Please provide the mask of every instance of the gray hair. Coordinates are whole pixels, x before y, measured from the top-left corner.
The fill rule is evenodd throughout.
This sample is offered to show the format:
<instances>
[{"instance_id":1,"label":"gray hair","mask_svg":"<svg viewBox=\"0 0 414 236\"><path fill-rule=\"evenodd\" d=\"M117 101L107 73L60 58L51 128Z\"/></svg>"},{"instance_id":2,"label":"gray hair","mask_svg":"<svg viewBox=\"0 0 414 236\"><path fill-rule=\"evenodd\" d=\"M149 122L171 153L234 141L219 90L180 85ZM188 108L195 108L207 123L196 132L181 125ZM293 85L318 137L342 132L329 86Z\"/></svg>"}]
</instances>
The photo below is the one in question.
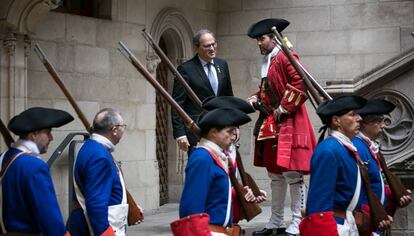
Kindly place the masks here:
<instances>
[{"instance_id":1,"label":"gray hair","mask_svg":"<svg viewBox=\"0 0 414 236\"><path fill-rule=\"evenodd\" d=\"M96 133L101 134L106 132L112 129L114 126L119 125L121 116L120 112L114 109L110 108L104 108L99 111L95 116L95 117L93 121L93 131Z\"/></svg>"},{"instance_id":2,"label":"gray hair","mask_svg":"<svg viewBox=\"0 0 414 236\"><path fill-rule=\"evenodd\" d=\"M213 33L210 30L206 29L202 29L195 33L195 34L193 38L193 42L194 46L198 48L200 45L200 39L202 35L206 34L210 34L214 37L215 37Z\"/></svg>"}]
</instances>

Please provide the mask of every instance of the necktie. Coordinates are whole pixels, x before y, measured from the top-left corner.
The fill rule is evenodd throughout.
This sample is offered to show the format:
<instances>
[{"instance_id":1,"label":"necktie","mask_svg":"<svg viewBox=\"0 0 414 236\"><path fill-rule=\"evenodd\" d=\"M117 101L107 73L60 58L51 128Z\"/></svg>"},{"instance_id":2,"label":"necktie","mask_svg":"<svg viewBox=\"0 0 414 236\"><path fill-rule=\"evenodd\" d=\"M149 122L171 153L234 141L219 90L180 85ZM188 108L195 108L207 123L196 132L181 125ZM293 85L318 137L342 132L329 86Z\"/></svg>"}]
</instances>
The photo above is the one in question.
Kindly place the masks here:
<instances>
[{"instance_id":1,"label":"necktie","mask_svg":"<svg viewBox=\"0 0 414 236\"><path fill-rule=\"evenodd\" d=\"M218 82L217 79L214 74L212 70L213 70L212 67L213 66L215 65L211 63L207 63L206 65L208 70L208 78L211 86L213 90L215 95L217 95L218 86Z\"/></svg>"}]
</instances>

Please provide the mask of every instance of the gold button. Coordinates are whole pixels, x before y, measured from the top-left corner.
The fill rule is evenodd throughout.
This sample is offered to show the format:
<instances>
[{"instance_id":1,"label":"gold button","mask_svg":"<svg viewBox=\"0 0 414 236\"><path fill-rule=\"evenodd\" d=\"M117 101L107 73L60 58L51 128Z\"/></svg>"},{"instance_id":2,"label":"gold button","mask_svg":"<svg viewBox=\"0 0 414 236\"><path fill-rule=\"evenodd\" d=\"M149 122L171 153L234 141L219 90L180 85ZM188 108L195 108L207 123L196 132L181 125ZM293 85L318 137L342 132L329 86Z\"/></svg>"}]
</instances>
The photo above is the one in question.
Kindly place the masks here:
<instances>
[{"instance_id":1,"label":"gold button","mask_svg":"<svg viewBox=\"0 0 414 236\"><path fill-rule=\"evenodd\" d=\"M323 213L320 213L319 217L322 218L324 216Z\"/></svg>"},{"instance_id":2,"label":"gold button","mask_svg":"<svg viewBox=\"0 0 414 236\"><path fill-rule=\"evenodd\" d=\"M308 216L308 220L311 220L313 218L310 216Z\"/></svg>"}]
</instances>

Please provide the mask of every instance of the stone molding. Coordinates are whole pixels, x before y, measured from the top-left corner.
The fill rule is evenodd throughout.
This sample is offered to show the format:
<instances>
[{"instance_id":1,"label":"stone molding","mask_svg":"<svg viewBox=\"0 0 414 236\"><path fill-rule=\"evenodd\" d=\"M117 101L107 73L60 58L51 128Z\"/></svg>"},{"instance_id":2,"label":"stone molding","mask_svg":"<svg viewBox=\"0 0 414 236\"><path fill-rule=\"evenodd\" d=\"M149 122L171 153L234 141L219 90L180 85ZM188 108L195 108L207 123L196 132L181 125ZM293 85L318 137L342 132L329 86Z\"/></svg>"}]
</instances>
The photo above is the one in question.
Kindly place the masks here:
<instances>
[{"instance_id":1,"label":"stone molding","mask_svg":"<svg viewBox=\"0 0 414 236\"><path fill-rule=\"evenodd\" d=\"M6 27L8 31L19 32L17 33L24 34L33 33L38 22L44 18L50 10L57 8L61 0L4 0L0 5L1 8L8 9L1 13L4 15L0 15L0 22Z\"/></svg>"},{"instance_id":2,"label":"stone molding","mask_svg":"<svg viewBox=\"0 0 414 236\"><path fill-rule=\"evenodd\" d=\"M172 62L184 61L192 56L192 41L193 33L190 25L186 19L183 13L178 10L174 8L165 8L157 15L149 31L155 42L158 43L163 35L167 37L174 43L175 53L175 58L172 59ZM155 67L153 62L148 61L149 69L151 73L155 73L156 65L161 61L158 59L154 59L158 57L152 50L147 43L147 49L148 55L147 59L151 60L155 60Z\"/></svg>"},{"instance_id":3,"label":"stone molding","mask_svg":"<svg viewBox=\"0 0 414 236\"><path fill-rule=\"evenodd\" d=\"M414 48L411 49L396 56L377 66L371 70L358 76L351 80L333 81L328 81L325 88L329 94L349 94L354 93L363 94L373 90L390 81L396 78L400 75L414 68ZM381 81L380 84L376 82Z\"/></svg>"}]
</instances>

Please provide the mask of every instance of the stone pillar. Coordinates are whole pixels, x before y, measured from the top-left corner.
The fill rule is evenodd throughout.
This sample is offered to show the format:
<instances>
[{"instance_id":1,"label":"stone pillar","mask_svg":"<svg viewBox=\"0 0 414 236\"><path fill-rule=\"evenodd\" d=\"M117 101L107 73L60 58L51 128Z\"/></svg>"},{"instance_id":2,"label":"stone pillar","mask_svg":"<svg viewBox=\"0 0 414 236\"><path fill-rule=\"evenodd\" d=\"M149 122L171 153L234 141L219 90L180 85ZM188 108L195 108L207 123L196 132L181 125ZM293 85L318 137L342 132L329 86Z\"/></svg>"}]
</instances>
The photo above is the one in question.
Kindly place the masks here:
<instances>
[{"instance_id":1,"label":"stone pillar","mask_svg":"<svg viewBox=\"0 0 414 236\"><path fill-rule=\"evenodd\" d=\"M20 112L26 108L27 100L27 59L30 49L30 40L25 36L7 32L1 40L0 61L0 78L1 82L0 96L1 100L0 107L0 117L5 124L16 114ZM2 142L2 151L4 147Z\"/></svg>"}]
</instances>

